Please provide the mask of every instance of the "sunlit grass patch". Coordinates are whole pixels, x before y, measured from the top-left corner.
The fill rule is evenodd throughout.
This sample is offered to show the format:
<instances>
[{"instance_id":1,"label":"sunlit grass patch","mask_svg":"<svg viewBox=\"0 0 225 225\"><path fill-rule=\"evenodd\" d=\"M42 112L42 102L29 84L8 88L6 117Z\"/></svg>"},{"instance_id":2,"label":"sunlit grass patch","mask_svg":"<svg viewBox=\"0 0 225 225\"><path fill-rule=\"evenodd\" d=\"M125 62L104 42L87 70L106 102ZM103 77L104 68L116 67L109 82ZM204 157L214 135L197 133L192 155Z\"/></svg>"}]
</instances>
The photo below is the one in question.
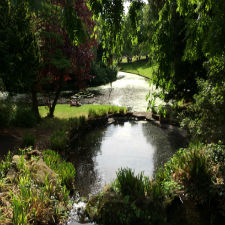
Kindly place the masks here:
<instances>
[{"instance_id":1,"label":"sunlit grass patch","mask_svg":"<svg viewBox=\"0 0 225 225\"><path fill-rule=\"evenodd\" d=\"M112 111L117 112L124 108L125 111L125 107L121 107L106 105L83 105L79 107L72 107L68 104L60 104L56 105L55 113L54 114L55 118L63 119L67 119L77 117L84 116L87 118L91 110L96 112L97 115L102 113L100 112L104 111L108 113L110 111ZM46 117L48 112L48 110L45 106L41 106L40 105L39 110L41 117Z\"/></svg>"},{"instance_id":2,"label":"sunlit grass patch","mask_svg":"<svg viewBox=\"0 0 225 225\"><path fill-rule=\"evenodd\" d=\"M150 65L149 62L145 61L134 61L136 62L128 63L122 63L118 66L120 66L120 71L132 73L140 75L150 79L152 78L152 75L154 66Z\"/></svg>"}]
</instances>

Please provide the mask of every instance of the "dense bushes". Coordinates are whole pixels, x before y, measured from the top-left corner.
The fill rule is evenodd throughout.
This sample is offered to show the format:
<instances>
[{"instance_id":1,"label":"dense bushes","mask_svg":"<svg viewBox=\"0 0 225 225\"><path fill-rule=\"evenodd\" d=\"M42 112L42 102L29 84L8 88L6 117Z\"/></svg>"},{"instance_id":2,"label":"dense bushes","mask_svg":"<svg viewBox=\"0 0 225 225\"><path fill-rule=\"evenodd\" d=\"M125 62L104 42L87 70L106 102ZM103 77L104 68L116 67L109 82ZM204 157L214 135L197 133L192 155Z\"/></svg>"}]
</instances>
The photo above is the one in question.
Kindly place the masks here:
<instances>
[{"instance_id":1,"label":"dense bushes","mask_svg":"<svg viewBox=\"0 0 225 225\"><path fill-rule=\"evenodd\" d=\"M16 126L23 127L32 127L36 125L38 123L39 119L34 113L29 106L21 104L19 104L16 106L15 113L14 123Z\"/></svg>"},{"instance_id":2,"label":"dense bushes","mask_svg":"<svg viewBox=\"0 0 225 225\"><path fill-rule=\"evenodd\" d=\"M39 122L39 118L33 113L30 106L23 103L16 103L18 104L13 103L10 99L5 99L7 100L0 100L0 126L2 126L6 127L12 125L18 126L21 127L32 127L36 125Z\"/></svg>"},{"instance_id":3,"label":"dense bushes","mask_svg":"<svg viewBox=\"0 0 225 225\"><path fill-rule=\"evenodd\" d=\"M225 83L218 85L214 84L208 80L207 81L199 80L198 84L199 88L199 93L194 96L194 102L188 106L186 111L181 114L182 121L181 125L189 130L192 137L200 141L209 142L217 142L221 140L225 142L225 103L224 99L225 95Z\"/></svg>"},{"instance_id":4,"label":"dense bushes","mask_svg":"<svg viewBox=\"0 0 225 225\"><path fill-rule=\"evenodd\" d=\"M92 65L90 74L94 77L93 78L90 82L90 85L95 86L106 84L110 82L111 82L115 81L117 76L117 72L118 72L116 67L109 67L100 62L93 62Z\"/></svg>"},{"instance_id":5,"label":"dense bushes","mask_svg":"<svg viewBox=\"0 0 225 225\"><path fill-rule=\"evenodd\" d=\"M8 99L6 100L0 100L0 125L1 127L6 126L8 126L12 120L14 115L14 110L12 102Z\"/></svg>"}]
</instances>

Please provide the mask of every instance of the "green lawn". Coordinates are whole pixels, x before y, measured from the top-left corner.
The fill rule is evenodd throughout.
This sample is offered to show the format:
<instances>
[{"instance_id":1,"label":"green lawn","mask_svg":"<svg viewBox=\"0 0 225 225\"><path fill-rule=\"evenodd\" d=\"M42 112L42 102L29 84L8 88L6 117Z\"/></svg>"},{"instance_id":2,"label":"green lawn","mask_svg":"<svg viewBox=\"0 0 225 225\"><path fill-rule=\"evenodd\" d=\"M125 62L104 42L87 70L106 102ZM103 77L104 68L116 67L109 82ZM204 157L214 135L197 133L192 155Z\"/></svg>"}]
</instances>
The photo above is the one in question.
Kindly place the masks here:
<instances>
[{"instance_id":1,"label":"green lawn","mask_svg":"<svg viewBox=\"0 0 225 225\"><path fill-rule=\"evenodd\" d=\"M149 63L143 60L141 61L137 61L130 63L123 63L119 64L120 70L120 71L132 73L140 75L150 79L152 78L153 66L152 67Z\"/></svg>"},{"instance_id":2,"label":"green lawn","mask_svg":"<svg viewBox=\"0 0 225 225\"><path fill-rule=\"evenodd\" d=\"M83 116L88 117L89 113L94 111L98 115L103 114L109 111L118 112L121 108L125 110L125 108L124 107L120 107L107 105L83 105L80 107L70 107L70 104L60 104L56 105L54 116L56 118L62 119L66 119ZM45 106L41 106L40 105L39 110L41 117L46 117L48 112L48 110Z\"/></svg>"}]
</instances>

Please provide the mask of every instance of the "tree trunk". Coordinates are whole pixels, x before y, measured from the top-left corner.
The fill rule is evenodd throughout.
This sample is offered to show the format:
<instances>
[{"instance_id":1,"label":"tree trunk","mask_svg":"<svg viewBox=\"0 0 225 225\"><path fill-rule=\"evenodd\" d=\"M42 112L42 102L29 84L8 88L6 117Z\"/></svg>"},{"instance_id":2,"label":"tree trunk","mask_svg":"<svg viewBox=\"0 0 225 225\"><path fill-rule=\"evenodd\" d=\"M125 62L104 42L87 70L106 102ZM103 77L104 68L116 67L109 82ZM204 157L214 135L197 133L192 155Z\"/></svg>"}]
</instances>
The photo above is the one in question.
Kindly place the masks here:
<instances>
[{"instance_id":1,"label":"tree trunk","mask_svg":"<svg viewBox=\"0 0 225 225\"><path fill-rule=\"evenodd\" d=\"M38 117L36 118L40 118L40 116L38 108L38 107L37 92L35 88L36 87L32 87L31 93L32 95L32 109L33 113Z\"/></svg>"},{"instance_id":2,"label":"tree trunk","mask_svg":"<svg viewBox=\"0 0 225 225\"><path fill-rule=\"evenodd\" d=\"M60 95L60 93L62 89L63 76L63 72L62 70L60 77L57 91L56 91L54 100L52 104L50 105L48 117L49 117L53 118L54 116L55 107L57 103L58 99Z\"/></svg>"}]
</instances>

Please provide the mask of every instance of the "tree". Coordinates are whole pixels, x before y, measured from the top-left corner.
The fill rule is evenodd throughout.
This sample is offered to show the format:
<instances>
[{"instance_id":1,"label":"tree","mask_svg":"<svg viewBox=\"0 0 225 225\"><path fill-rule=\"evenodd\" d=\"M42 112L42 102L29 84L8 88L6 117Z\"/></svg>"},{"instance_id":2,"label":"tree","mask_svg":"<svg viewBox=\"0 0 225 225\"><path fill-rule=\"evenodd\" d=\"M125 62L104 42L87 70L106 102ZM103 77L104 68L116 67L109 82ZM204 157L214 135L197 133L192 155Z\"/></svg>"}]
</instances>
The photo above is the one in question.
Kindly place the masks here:
<instances>
[{"instance_id":1,"label":"tree","mask_svg":"<svg viewBox=\"0 0 225 225\"><path fill-rule=\"evenodd\" d=\"M90 78L89 74L92 60L93 60L93 52L92 48L97 45L93 34L94 24L91 18L92 15L85 2L76 0L78 1L54 1L53 4L50 0L47 5L39 14L39 27L40 31L42 64L39 74L40 86L44 92L54 91L55 93L53 101L49 101L49 117L53 116L55 107L63 86L63 81L73 80L75 85L81 89Z\"/></svg>"},{"instance_id":2,"label":"tree","mask_svg":"<svg viewBox=\"0 0 225 225\"><path fill-rule=\"evenodd\" d=\"M156 28L154 33L152 37L151 52L151 58L153 62L157 65L157 69L153 75L153 81L157 86L161 86L165 92L166 99L185 99L190 100L196 92L197 88L196 77L204 78L206 73L205 69L203 67L203 63L205 59L203 54L199 53L201 55L198 59L192 60L188 60L183 57L186 45L186 26L187 26L185 18L177 12L177 4L176 0L169 0L164 3L163 7L160 11L158 20L153 24Z\"/></svg>"},{"instance_id":3,"label":"tree","mask_svg":"<svg viewBox=\"0 0 225 225\"><path fill-rule=\"evenodd\" d=\"M8 0L2 0L0 3L0 76L4 85L6 90L10 92L27 92L31 93L33 88L33 84L37 81L37 75L39 67L39 49L37 43L37 38L34 33L34 28L32 22L32 14L29 10L28 3L25 1L19 1L16 5L10 4ZM36 115L39 116L38 110L35 110Z\"/></svg>"},{"instance_id":4,"label":"tree","mask_svg":"<svg viewBox=\"0 0 225 225\"><path fill-rule=\"evenodd\" d=\"M79 88L83 87L90 77L89 74L91 63L93 59L93 49L96 45L95 36L93 32L95 24L91 18L92 14L87 5L86 1L75 0L71 1L53 1L49 0L45 1L25 1L11 1L3 0L1 3L1 25L0 29L1 35L0 39L1 65L1 77L8 91L16 92L28 90L32 95L33 111L39 116L38 109L37 93L55 92L53 101L49 101L49 116L53 116L55 107L63 85L64 81L73 80L74 84Z\"/></svg>"},{"instance_id":5,"label":"tree","mask_svg":"<svg viewBox=\"0 0 225 225\"><path fill-rule=\"evenodd\" d=\"M205 1L201 0L197 1L186 1L177 0L178 5L177 10L181 16L185 17L187 26L186 33L186 47L184 53L185 60L198 60L203 53L205 59L203 65L207 71L205 80L200 80L198 85L199 93L195 94L193 104L188 107L182 123L189 128L191 134L199 139L206 141L216 141L221 140L225 141L225 93L224 89L225 85L225 60L224 56L225 52L225 3L223 0L211 1L207 0Z\"/></svg>"}]
</instances>

